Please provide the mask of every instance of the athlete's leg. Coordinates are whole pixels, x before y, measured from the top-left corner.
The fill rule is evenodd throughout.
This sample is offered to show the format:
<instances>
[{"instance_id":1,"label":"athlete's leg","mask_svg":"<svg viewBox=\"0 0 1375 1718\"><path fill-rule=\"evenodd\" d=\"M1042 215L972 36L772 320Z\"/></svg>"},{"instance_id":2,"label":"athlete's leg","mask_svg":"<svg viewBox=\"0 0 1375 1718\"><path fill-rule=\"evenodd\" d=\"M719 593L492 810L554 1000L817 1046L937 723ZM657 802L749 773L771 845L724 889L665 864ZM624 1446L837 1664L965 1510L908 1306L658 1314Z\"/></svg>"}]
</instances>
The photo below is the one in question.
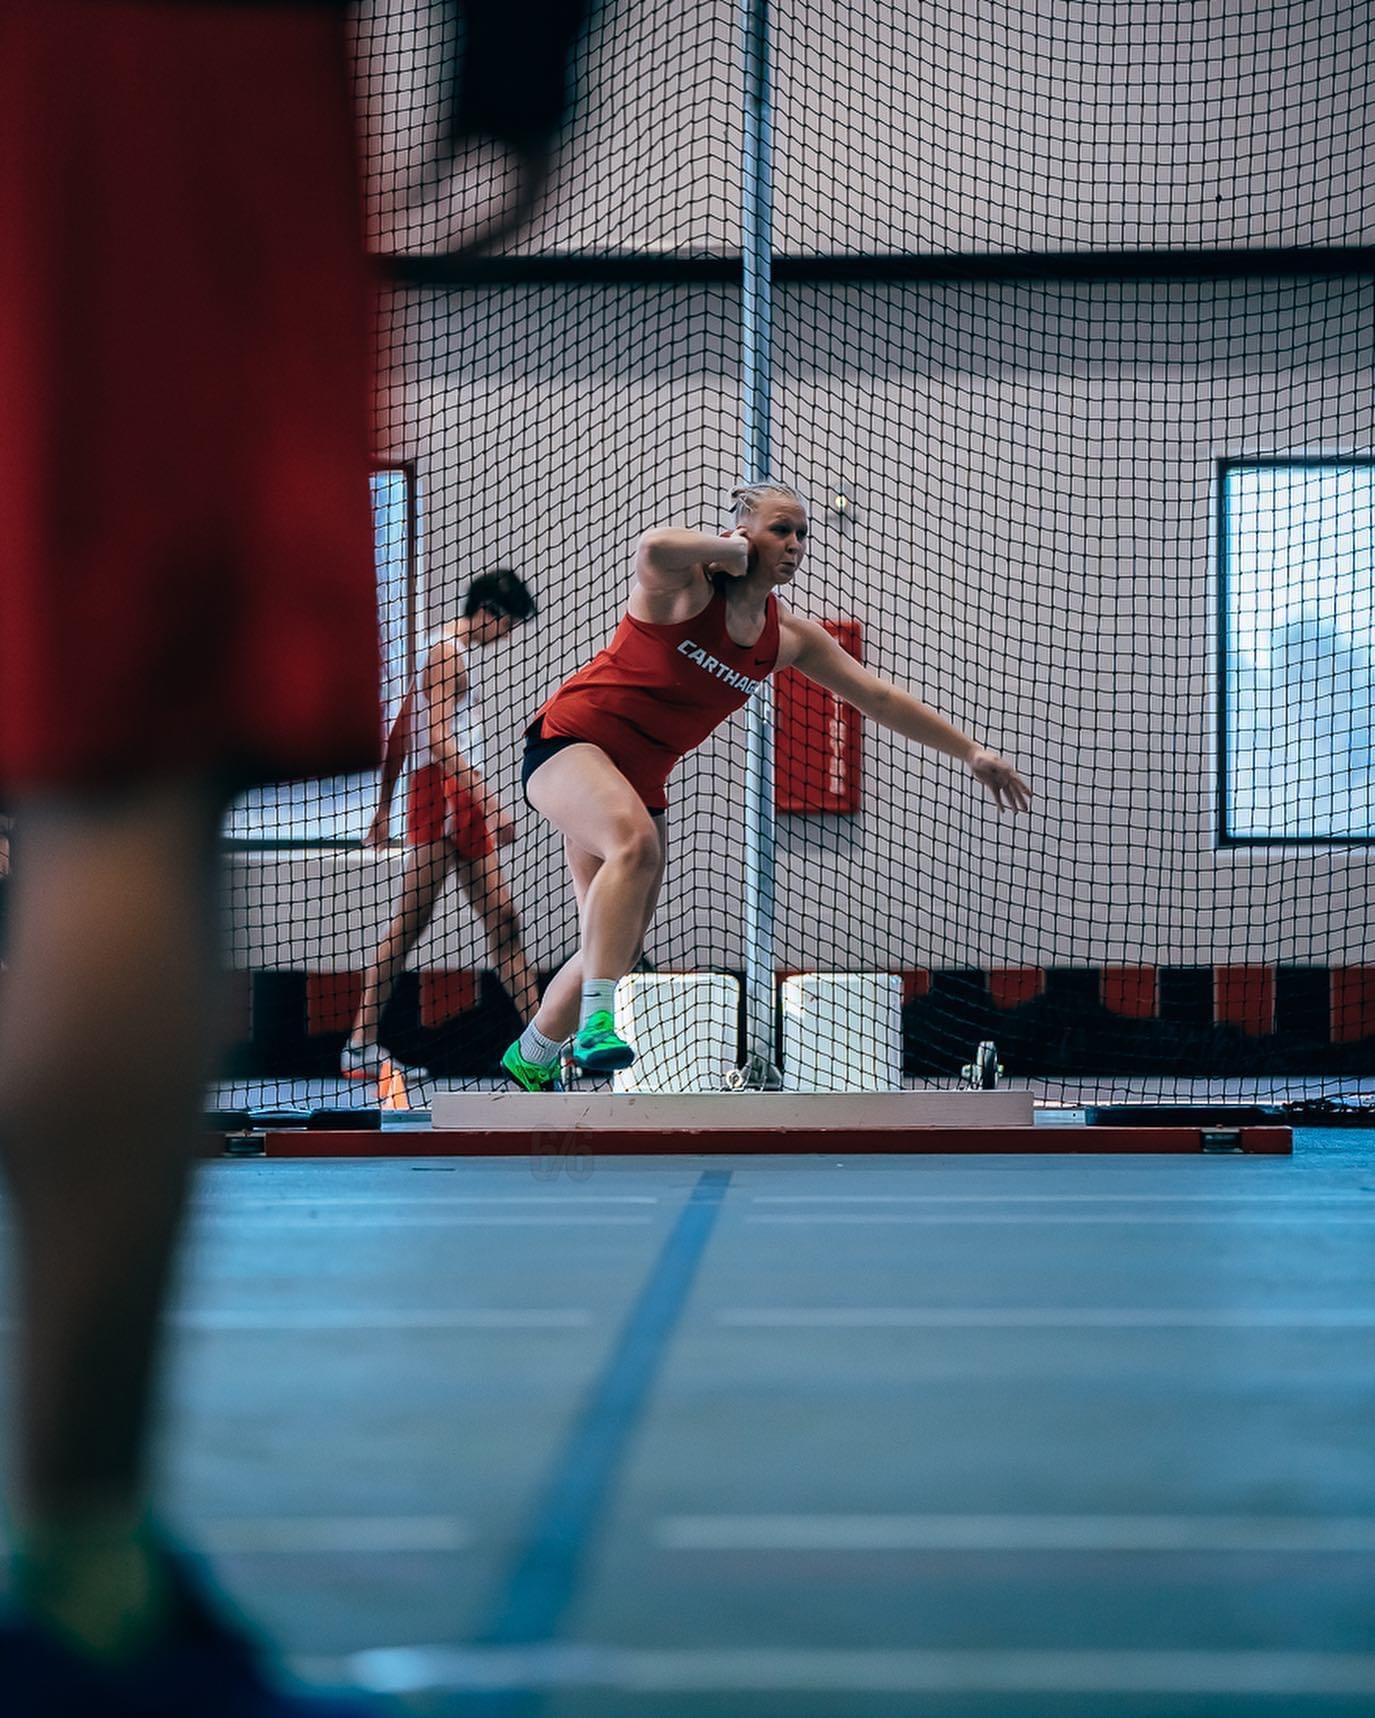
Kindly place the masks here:
<instances>
[{"instance_id":1,"label":"athlete's leg","mask_svg":"<svg viewBox=\"0 0 1375 1718\"><path fill-rule=\"evenodd\" d=\"M565 1039L571 1035L577 1024L583 978L583 954L580 946L553 976L545 990L537 1020L548 1036ZM601 858L581 847L569 837L564 837L565 855L573 885L581 926L588 891L602 864Z\"/></svg>"},{"instance_id":2,"label":"athlete's leg","mask_svg":"<svg viewBox=\"0 0 1375 1718\"><path fill-rule=\"evenodd\" d=\"M548 1037L561 1040L570 1036L577 1023L583 978L584 958L581 948L573 954L556 973L546 988L536 1020L540 1030ZM591 883L604 862L594 854L578 846L570 837L565 837L565 851L581 915ZM643 952L644 940L658 900L666 866L666 847L664 818L653 818L659 838L660 855L657 873L646 905L639 943L632 958L632 966Z\"/></svg>"},{"instance_id":3,"label":"athlete's leg","mask_svg":"<svg viewBox=\"0 0 1375 1718\"><path fill-rule=\"evenodd\" d=\"M158 1561L135 1530L145 1491L146 1441L158 1319L188 1175L199 1138L201 1104L216 1035L215 860L221 800L206 787L150 785L113 797L37 797L15 808L25 836L10 926L10 963L0 1021L0 1144L15 1206L20 1323L17 1474L21 1591L33 1611L97 1651L131 1649L158 1624Z\"/></svg>"},{"instance_id":4,"label":"athlete's leg","mask_svg":"<svg viewBox=\"0 0 1375 1718\"><path fill-rule=\"evenodd\" d=\"M460 889L483 924L493 963L523 1022L529 1022L539 1004L538 990L523 947L520 920L495 851L478 858L457 860L456 875Z\"/></svg>"},{"instance_id":5,"label":"athlete's leg","mask_svg":"<svg viewBox=\"0 0 1375 1718\"><path fill-rule=\"evenodd\" d=\"M663 852L655 822L626 778L597 746L580 744L566 747L544 761L530 778L527 791L530 803L578 849L599 862L594 871L586 867L581 905L581 946L584 980L617 980L632 967L645 934L650 904L657 890Z\"/></svg>"},{"instance_id":6,"label":"athlete's leg","mask_svg":"<svg viewBox=\"0 0 1375 1718\"><path fill-rule=\"evenodd\" d=\"M355 1052L376 1045L381 1016L410 955L432 919L437 901L456 858L451 842L444 839L407 847L397 908L365 976L362 997L349 1042Z\"/></svg>"}]
</instances>

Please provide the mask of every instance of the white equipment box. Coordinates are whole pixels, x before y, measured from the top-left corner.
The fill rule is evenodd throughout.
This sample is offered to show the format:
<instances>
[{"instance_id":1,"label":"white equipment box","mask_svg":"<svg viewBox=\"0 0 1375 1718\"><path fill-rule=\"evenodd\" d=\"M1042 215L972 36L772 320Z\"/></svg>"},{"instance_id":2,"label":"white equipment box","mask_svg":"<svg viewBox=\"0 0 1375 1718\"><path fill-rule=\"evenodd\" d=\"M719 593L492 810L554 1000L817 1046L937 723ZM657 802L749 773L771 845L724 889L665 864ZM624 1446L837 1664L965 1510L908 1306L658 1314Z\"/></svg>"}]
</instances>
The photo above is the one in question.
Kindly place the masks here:
<instances>
[{"instance_id":1,"label":"white equipment box","mask_svg":"<svg viewBox=\"0 0 1375 1718\"><path fill-rule=\"evenodd\" d=\"M636 1063L613 1076L613 1089L618 1092L661 1093L720 1093L738 1061L739 983L729 974L634 973L622 979L616 988L615 1029L637 1049Z\"/></svg>"},{"instance_id":2,"label":"white equipment box","mask_svg":"<svg viewBox=\"0 0 1375 1718\"><path fill-rule=\"evenodd\" d=\"M902 978L896 973L833 974L809 973L786 978L782 986L782 1077L784 1090L806 1092L878 1092L902 1089Z\"/></svg>"}]
</instances>

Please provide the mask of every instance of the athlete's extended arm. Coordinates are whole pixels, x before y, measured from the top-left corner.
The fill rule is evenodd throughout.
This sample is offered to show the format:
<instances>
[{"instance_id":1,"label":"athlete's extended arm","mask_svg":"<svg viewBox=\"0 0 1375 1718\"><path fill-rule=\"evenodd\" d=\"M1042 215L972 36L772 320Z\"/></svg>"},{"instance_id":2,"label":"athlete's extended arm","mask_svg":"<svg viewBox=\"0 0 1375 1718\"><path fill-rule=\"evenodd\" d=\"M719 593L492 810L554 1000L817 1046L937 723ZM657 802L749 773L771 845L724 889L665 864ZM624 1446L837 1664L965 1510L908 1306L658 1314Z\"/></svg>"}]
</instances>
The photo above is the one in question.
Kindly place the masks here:
<instances>
[{"instance_id":1,"label":"athlete's extended arm","mask_svg":"<svg viewBox=\"0 0 1375 1718\"><path fill-rule=\"evenodd\" d=\"M442 639L431 648L422 674L428 709L428 738L431 754L445 776L476 798L492 837L498 846L508 845L515 837L515 824L493 796L482 775L455 743L454 728L458 707L468 690L468 680L461 650L452 640Z\"/></svg>"},{"instance_id":2,"label":"athlete's extended arm","mask_svg":"<svg viewBox=\"0 0 1375 1718\"><path fill-rule=\"evenodd\" d=\"M995 752L985 748L933 709L860 665L818 623L790 615L784 617L778 667L793 666L892 732L960 760L988 791L1000 810L1025 811L1031 806L1031 790L1010 764Z\"/></svg>"},{"instance_id":3,"label":"athlete's extended arm","mask_svg":"<svg viewBox=\"0 0 1375 1718\"><path fill-rule=\"evenodd\" d=\"M725 537L675 528L661 528L646 532L638 543L635 566L637 581L651 594L668 593L684 589L693 583L700 572L718 570L733 576L742 576L748 571L749 548L742 532L734 532Z\"/></svg>"}]
</instances>

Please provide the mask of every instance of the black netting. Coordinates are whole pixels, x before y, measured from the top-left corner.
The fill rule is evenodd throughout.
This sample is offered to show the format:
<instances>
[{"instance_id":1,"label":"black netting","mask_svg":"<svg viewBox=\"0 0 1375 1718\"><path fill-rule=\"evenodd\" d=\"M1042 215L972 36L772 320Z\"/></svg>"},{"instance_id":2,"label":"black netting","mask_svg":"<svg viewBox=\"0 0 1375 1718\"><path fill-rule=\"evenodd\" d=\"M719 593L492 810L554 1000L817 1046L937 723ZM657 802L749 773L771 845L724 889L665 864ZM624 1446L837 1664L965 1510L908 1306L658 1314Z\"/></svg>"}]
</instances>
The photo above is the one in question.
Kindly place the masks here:
<instances>
[{"instance_id":1,"label":"black netting","mask_svg":"<svg viewBox=\"0 0 1375 1718\"><path fill-rule=\"evenodd\" d=\"M1018 763L1038 795L1030 818L1000 817L962 766L780 684L776 727L788 794L831 809L777 812L773 971L871 982L792 987L776 1011L773 1058L881 1084L898 1054L907 1082L950 1084L990 1041L1008 1074L1052 1098L1337 1093L1359 1084L1375 1040L1375 966L1367 965L1375 562L1372 290L1368 13L1357 6L1063 4L773 6L772 470L810 497L814 539L793 606L838 628L870 667ZM358 45L388 283L380 311L379 573L393 714L434 633L458 618L471 579L510 566L529 582L540 612L508 642L470 651L482 712L485 777L519 832L496 856L530 963L545 976L577 947L577 912L557 836L522 803L521 734L545 696L607 642L624 608L635 540L655 524L721 530L742 466L742 32L761 7L606 0L577 55L577 102L541 213L488 258L444 260L456 214L510 189L501 156L474 149L438 182L450 8L379 0L361 14ZM265 795L236 814L230 921L243 1001L233 1094L261 1103L336 1096L340 1046L406 876L402 778L389 848L359 847L377 796L372 779ZM737 990L750 963L745 721L736 717L681 766L671 785L668 876L631 1005L659 1080L701 1084L694 1034L714 1020L718 1079L751 1047ZM444 889L381 1026L385 1046L446 1084L489 1079L517 1027L509 922L491 868L469 863ZM358 1081L346 1101L375 1103L375 1085Z\"/></svg>"}]
</instances>

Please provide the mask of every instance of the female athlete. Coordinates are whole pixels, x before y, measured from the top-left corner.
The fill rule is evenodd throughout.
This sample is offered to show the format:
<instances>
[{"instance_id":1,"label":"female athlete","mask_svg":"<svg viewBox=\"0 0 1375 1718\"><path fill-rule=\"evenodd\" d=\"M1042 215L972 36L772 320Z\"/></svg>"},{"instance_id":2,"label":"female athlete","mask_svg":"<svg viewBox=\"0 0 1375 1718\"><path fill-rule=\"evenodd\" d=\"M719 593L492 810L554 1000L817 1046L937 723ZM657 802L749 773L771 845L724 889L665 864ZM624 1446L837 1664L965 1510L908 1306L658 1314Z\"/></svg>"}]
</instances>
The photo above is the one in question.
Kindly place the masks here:
<instances>
[{"instance_id":1,"label":"female athlete","mask_svg":"<svg viewBox=\"0 0 1375 1718\"><path fill-rule=\"evenodd\" d=\"M581 947L552 978L535 1018L502 1058L506 1073L527 1091L557 1090L561 1047L571 1033L573 1063L586 1072L612 1072L634 1062L634 1049L615 1032L614 987L638 959L663 878L665 786L673 767L778 670L793 666L893 733L962 760L1001 810L1026 811L1031 791L1013 766L909 694L861 667L818 623L789 613L774 592L794 581L806 552L809 519L801 495L785 483L765 482L736 489L732 497L737 528L724 538L682 529L652 529L639 540L629 606L609 647L566 682L540 710L527 733L523 779L528 800L562 835L581 917Z\"/></svg>"}]
</instances>

